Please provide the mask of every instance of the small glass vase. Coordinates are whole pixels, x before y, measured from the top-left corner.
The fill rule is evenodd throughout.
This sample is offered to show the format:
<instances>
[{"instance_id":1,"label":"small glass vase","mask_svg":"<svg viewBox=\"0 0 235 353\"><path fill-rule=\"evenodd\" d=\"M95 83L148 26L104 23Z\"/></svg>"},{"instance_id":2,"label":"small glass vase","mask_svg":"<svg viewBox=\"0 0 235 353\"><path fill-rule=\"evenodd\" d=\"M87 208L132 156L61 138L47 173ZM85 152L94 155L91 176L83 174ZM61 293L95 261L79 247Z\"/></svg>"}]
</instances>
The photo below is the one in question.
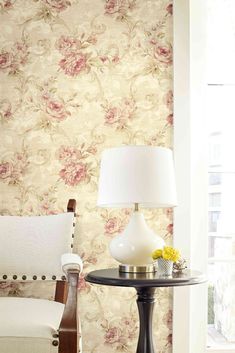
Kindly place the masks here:
<instances>
[{"instance_id":1,"label":"small glass vase","mask_svg":"<svg viewBox=\"0 0 235 353\"><path fill-rule=\"evenodd\" d=\"M158 272L160 276L170 276L172 275L173 267L173 261L164 259L162 258L158 258L157 260L158 268Z\"/></svg>"}]
</instances>

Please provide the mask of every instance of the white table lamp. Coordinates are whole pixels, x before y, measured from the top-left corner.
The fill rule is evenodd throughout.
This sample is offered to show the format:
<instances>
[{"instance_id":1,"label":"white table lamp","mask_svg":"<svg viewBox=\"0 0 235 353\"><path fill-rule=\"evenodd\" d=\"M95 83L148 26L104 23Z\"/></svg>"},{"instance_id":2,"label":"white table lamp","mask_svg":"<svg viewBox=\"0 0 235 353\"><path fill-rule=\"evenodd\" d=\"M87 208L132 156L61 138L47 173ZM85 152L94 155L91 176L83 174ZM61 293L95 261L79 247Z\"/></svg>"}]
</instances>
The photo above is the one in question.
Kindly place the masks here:
<instances>
[{"instance_id":1,"label":"white table lamp","mask_svg":"<svg viewBox=\"0 0 235 353\"><path fill-rule=\"evenodd\" d=\"M163 248L164 244L164 240L153 232L146 223L143 215L139 210L139 205L145 207L157 208L172 207L176 205L176 192L172 151L168 148L148 146L122 146L124 147L113 148L105 150L102 154L99 184L98 199L97 206L104 207L116 207L125 208L134 207L134 211L126 228L122 233L113 238L110 244L110 250L112 257L122 264L119 267L120 271L127 272L154 272L153 261L151 255L154 250L158 248Z\"/></svg>"}]
</instances>

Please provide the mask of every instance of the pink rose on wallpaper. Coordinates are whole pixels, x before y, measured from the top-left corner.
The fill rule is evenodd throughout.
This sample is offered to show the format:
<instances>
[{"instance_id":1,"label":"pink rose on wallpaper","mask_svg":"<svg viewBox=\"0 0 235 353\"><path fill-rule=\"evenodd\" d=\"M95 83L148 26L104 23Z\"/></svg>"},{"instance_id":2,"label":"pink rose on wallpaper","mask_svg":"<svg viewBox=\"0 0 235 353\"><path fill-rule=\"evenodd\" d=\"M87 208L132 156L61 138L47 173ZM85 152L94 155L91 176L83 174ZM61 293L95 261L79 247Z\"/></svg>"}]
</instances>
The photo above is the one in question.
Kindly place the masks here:
<instances>
[{"instance_id":1,"label":"pink rose on wallpaper","mask_svg":"<svg viewBox=\"0 0 235 353\"><path fill-rule=\"evenodd\" d=\"M107 55L103 55L99 57L101 58L99 59L103 62L101 63L106 63L108 60L108 56Z\"/></svg>"},{"instance_id":2,"label":"pink rose on wallpaper","mask_svg":"<svg viewBox=\"0 0 235 353\"><path fill-rule=\"evenodd\" d=\"M172 64L172 47L169 45L156 45L155 47L154 56L157 60L164 64L168 65Z\"/></svg>"},{"instance_id":3,"label":"pink rose on wallpaper","mask_svg":"<svg viewBox=\"0 0 235 353\"><path fill-rule=\"evenodd\" d=\"M61 146L59 150L59 160L60 160L67 164L82 158L81 152L76 148L74 147L65 146Z\"/></svg>"},{"instance_id":4,"label":"pink rose on wallpaper","mask_svg":"<svg viewBox=\"0 0 235 353\"><path fill-rule=\"evenodd\" d=\"M12 8L15 1L16 0L11 1L13 0L3 0L1 5L4 10L7 10Z\"/></svg>"},{"instance_id":5,"label":"pink rose on wallpaper","mask_svg":"<svg viewBox=\"0 0 235 353\"><path fill-rule=\"evenodd\" d=\"M98 259L97 261L97 256L96 252L91 252L90 254L82 253L81 256L82 259L85 267L86 264L93 264L93 265L97 263Z\"/></svg>"},{"instance_id":6,"label":"pink rose on wallpaper","mask_svg":"<svg viewBox=\"0 0 235 353\"><path fill-rule=\"evenodd\" d=\"M81 53L71 53L69 54L59 62L59 65L66 75L71 76L73 76L72 77L77 75L81 72L87 68L87 58L84 54L80 52Z\"/></svg>"},{"instance_id":7,"label":"pink rose on wallpaper","mask_svg":"<svg viewBox=\"0 0 235 353\"><path fill-rule=\"evenodd\" d=\"M73 52L77 52L81 47L81 41L75 38L67 36L62 35L57 41L56 44L56 48L62 53L60 54L66 55Z\"/></svg>"},{"instance_id":8,"label":"pink rose on wallpaper","mask_svg":"<svg viewBox=\"0 0 235 353\"><path fill-rule=\"evenodd\" d=\"M136 109L135 105L135 101L132 99L125 98L123 104L124 102L123 106L123 110L124 114L128 115L129 117L131 113Z\"/></svg>"},{"instance_id":9,"label":"pink rose on wallpaper","mask_svg":"<svg viewBox=\"0 0 235 353\"><path fill-rule=\"evenodd\" d=\"M105 9L105 13L110 14L112 14L118 12L120 5L123 2L119 0L107 0L106 2Z\"/></svg>"},{"instance_id":10,"label":"pink rose on wallpaper","mask_svg":"<svg viewBox=\"0 0 235 353\"><path fill-rule=\"evenodd\" d=\"M95 155L97 152L97 147L95 145L91 145L87 148L87 152L93 155Z\"/></svg>"},{"instance_id":11,"label":"pink rose on wallpaper","mask_svg":"<svg viewBox=\"0 0 235 353\"><path fill-rule=\"evenodd\" d=\"M12 163L8 162L3 162L1 163L0 164L0 179L7 179L11 177L13 173L14 168Z\"/></svg>"},{"instance_id":12,"label":"pink rose on wallpaper","mask_svg":"<svg viewBox=\"0 0 235 353\"><path fill-rule=\"evenodd\" d=\"M112 57L112 62L114 63L118 63L120 61L120 57L117 55L116 55Z\"/></svg>"},{"instance_id":13,"label":"pink rose on wallpaper","mask_svg":"<svg viewBox=\"0 0 235 353\"><path fill-rule=\"evenodd\" d=\"M129 351L128 347L131 343L132 340L136 338L136 335L138 330L138 326L136 318L131 315L131 316L127 317L123 317L120 321L118 325L114 326L114 325L111 326L107 320L104 320L101 324L101 325L105 330L105 334L104 338L106 343L113 345L117 350L117 351L121 351L124 349L125 351Z\"/></svg>"},{"instance_id":14,"label":"pink rose on wallpaper","mask_svg":"<svg viewBox=\"0 0 235 353\"><path fill-rule=\"evenodd\" d=\"M13 62L13 57L12 53L8 52L4 52L0 53L0 69L3 70L11 67L11 66Z\"/></svg>"},{"instance_id":15,"label":"pink rose on wallpaper","mask_svg":"<svg viewBox=\"0 0 235 353\"><path fill-rule=\"evenodd\" d=\"M46 101L49 100L50 96L50 92L49 94L46 90L42 95L42 99Z\"/></svg>"},{"instance_id":16,"label":"pink rose on wallpaper","mask_svg":"<svg viewBox=\"0 0 235 353\"><path fill-rule=\"evenodd\" d=\"M172 235L173 233L173 224L172 223L168 225L166 229L168 230L166 231Z\"/></svg>"},{"instance_id":17,"label":"pink rose on wallpaper","mask_svg":"<svg viewBox=\"0 0 235 353\"><path fill-rule=\"evenodd\" d=\"M157 44L157 40L154 38L153 37L150 41L150 44L155 45Z\"/></svg>"},{"instance_id":18,"label":"pink rose on wallpaper","mask_svg":"<svg viewBox=\"0 0 235 353\"><path fill-rule=\"evenodd\" d=\"M173 13L173 5L171 2L167 7L166 9L169 14L172 15Z\"/></svg>"},{"instance_id":19,"label":"pink rose on wallpaper","mask_svg":"<svg viewBox=\"0 0 235 353\"><path fill-rule=\"evenodd\" d=\"M67 0L43 0L44 3L53 10L57 11L58 12L64 11L65 10L70 6L71 6L71 2Z\"/></svg>"},{"instance_id":20,"label":"pink rose on wallpaper","mask_svg":"<svg viewBox=\"0 0 235 353\"><path fill-rule=\"evenodd\" d=\"M15 54L15 63L23 65L27 62L29 52L28 47L24 42L16 42L13 48L13 50Z\"/></svg>"},{"instance_id":21,"label":"pink rose on wallpaper","mask_svg":"<svg viewBox=\"0 0 235 353\"><path fill-rule=\"evenodd\" d=\"M1 117L6 120L9 120L12 116L12 110L11 103L7 100L4 100L0 101L0 117Z\"/></svg>"},{"instance_id":22,"label":"pink rose on wallpaper","mask_svg":"<svg viewBox=\"0 0 235 353\"><path fill-rule=\"evenodd\" d=\"M166 208L164 212L165 212L165 213L168 218L168 219L172 220L173 214L173 209L171 208Z\"/></svg>"},{"instance_id":23,"label":"pink rose on wallpaper","mask_svg":"<svg viewBox=\"0 0 235 353\"><path fill-rule=\"evenodd\" d=\"M29 51L28 52L28 47L23 41L21 42L16 42L10 51L2 51L0 54L0 70L6 71L7 68L9 73L16 73L20 68L21 65L25 65L28 59Z\"/></svg>"},{"instance_id":24,"label":"pink rose on wallpaper","mask_svg":"<svg viewBox=\"0 0 235 353\"><path fill-rule=\"evenodd\" d=\"M26 169L29 164L28 159L28 157L25 152L21 152L23 153L17 153L15 154L14 165L13 182L19 181L22 176L24 173Z\"/></svg>"},{"instance_id":25,"label":"pink rose on wallpaper","mask_svg":"<svg viewBox=\"0 0 235 353\"><path fill-rule=\"evenodd\" d=\"M84 274L80 274L79 278L79 282L78 287L79 291L90 289L90 285L85 281L85 276Z\"/></svg>"},{"instance_id":26,"label":"pink rose on wallpaper","mask_svg":"<svg viewBox=\"0 0 235 353\"><path fill-rule=\"evenodd\" d=\"M121 321L121 323L127 326L137 329L138 324L137 323L138 320L135 317L135 319L132 317L123 317ZM125 331L125 328L124 329Z\"/></svg>"},{"instance_id":27,"label":"pink rose on wallpaper","mask_svg":"<svg viewBox=\"0 0 235 353\"><path fill-rule=\"evenodd\" d=\"M102 61L102 63L106 64L104 63L109 63L111 62L115 64L116 64L120 61L120 57L118 55L110 56L110 57L106 55L103 55L98 58Z\"/></svg>"},{"instance_id":28,"label":"pink rose on wallpaper","mask_svg":"<svg viewBox=\"0 0 235 353\"><path fill-rule=\"evenodd\" d=\"M168 124L171 125L173 125L173 114L169 114L166 119Z\"/></svg>"},{"instance_id":29,"label":"pink rose on wallpaper","mask_svg":"<svg viewBox=\"0 0 235 353\"><path fill-rule=\"evenodd\" d=\"M119 329L116 327L112 327L107 330L104 339L105 337L105 343L113 344L114 343L119 342L120 338L120 334L121 334Z\"/></svg>"},{"instance_id":30,"label":"pink rose on wallpaper","mask_svg":"<svg viewBox=\"0 0 235 353\"><path fill-rule=\"evenodd\" d=\"M173 94L172 90L169 90L165 97L166 104L168 108L168 109L172 110L173 106Z\"/></svg>"},{"instance_id":31,"label":"pink rose on wallpaper","mask_svg":"<svg viewBox=\"0 0 235 353\"><path fill-rule=\"evenodd\" d=\"M92 254L86 258L86 262L92 264L97 264L98 261L95 255L93 254Z\"/></svg>"},{"instance_id":32,"label":"pink rose on wallpaper","mask_svg":"<svg viewBox=\"0 0 235 353\"><path fill-rule=\"evenodd\" d=\"M108 124L113 124L117 122L118 122L120 114L118 108L116 107L112 107L108 109L105 115L105 123Z\"/></svg>"},{"instance_id":33,"label":"pink rose on wallpaper","mask_svg":"<svg viewBox=\"0 0 235 353\"><path fill-rule=\"evenodd\" d=\"M105 9L105 14L113 14L115 13L126 14L128 10L130 10L134 8L135 6L135 0L106 0Z\"/></svg>"},{"instance_id":34,"label":"pink rose on wallpaper","mask_svg":"<svg viewBox=\"0 0 235 353\"><path fill-rule=\"evenodd\" d=\"M113 218L108 219L105 225L105 233L110 235L112 234L121 232L123 230L123 226L120 219L116 217L111 217Z\"/></svg>"},{"instance_id":35,"label":"pink rose on wallpaper","mask_svg":"<svg viewBox=\"0 0 235 353\"><path fill-rule=\"evenodd\" d=\"M164 316L163 318L164 324L165 322L169 330L173 329L172 328L172 310L168 310L168 311Z\"/></svg>"},{"instance_id":36,"label":"pink rose on wallpaper","mask_svg":"<svg viewBox=\"0 0 235 353\"><path fill-rule=\"evenodd\" d=\"M170 347L172 344L172 334L169 334L167 337L167 342Z\"/></svg>"},{"instance_id":37,"label":"pink rose on wallpaper","mask_svg":"<svg viewBox=\"0 0 235 353\"><path fill-rule=\"evenodd\" d=\"M53 215L57 213L53 208L54 206L51 202L47 200L43 200L40 205L40 209L42 210L42 214L47 215Z\"/></svg>"},{"instance_id":38,"label":"pink rose on wallpaper","mask_svg":"<svg viewBox=\"0 0 235 353\"><path fill-rule=\"evenodd\" d=\"M125 325L130 326L132 324L132 320L130 318L126 317L125 316L122 320L122 323Z\"/></svg>"},{"instance_id":39,"label":"pink rose on wallpaper","mask_svg":"<svg viewBox=\"0 0 235 353\"><path fill-rule=\"evenodd\" d=\"M62 179L64 180L65 184L69 185L70 186L75 186L86 179L87 175L87 170L86 165L82 164L84 163L78 163L72 162L70 163L65 165L63 169L61 170L59 174Z\"/></svg>"},{"instance_id":40,"label":"pink rose on wallpaper","mask_svg":"<svg viewBox=\"0 0 235 353\"><path fill-rule=\"evenodd\" d=\"M109 125L113 125L116 124L119 129L123 129L126 125L129 119L130 120L131 119L136 109L136 104L134 100L132 99L125 98L122 102L120 102L118 106L114 106L110 105L104 106L102 107L104 108L106 113L105 116L105 124Z\"/></svg>"},{"instance_id":41,"label":"pink rose on wallpaper","mask_svg":"<svg viewBox=\"0 0 235 353\"><path fill-rule=\"evenodd\" d=\"M72 114L68 111L66 111L64 104L62 101L49 99L47 102L46 107L46 112L53 118L59 120L63 120L67 118L67 117Z\"/></svg>"},{"instance_id":42,"label":"pink rose on wallpaper","mask_svg":"<svg viewBox=\"0 0 235 353\"><path fill-rule=\"evenodd\" d=\"M22 176L28 164L27 158L25 154L23 153L16 153L14 157L15 157L13 162L9 161L5 161L1 163L0 164L0 179L7 182L11 184L14 184L18 182Z\"/></svg>"},{"instance_id":43,"label":"pink rose on wallpaper","mask_svg":"<svg viewBox=\"0 0 235 353\"><path fill-rule=\"evenodd\" d=\"M122 318L121 322L122 328L124 324L126 327L123 328L123 332L127 338L133 340L136 335L136 334L138 327L137 320L132 317L125 317L123 318Z\"/></svg>"},{"instance_id":44,"label":"pink rose on wallpaper","mask_svg":"<svg viewBox=\"0 0 235 353\"><path fill-rule=\"evenodd\" d=\"M96 44L97 42L97 37L95 36L96 35L92 33L91 36L90 34L86 41L87 42L91 44Z\"/></svg>"}]
</instances>

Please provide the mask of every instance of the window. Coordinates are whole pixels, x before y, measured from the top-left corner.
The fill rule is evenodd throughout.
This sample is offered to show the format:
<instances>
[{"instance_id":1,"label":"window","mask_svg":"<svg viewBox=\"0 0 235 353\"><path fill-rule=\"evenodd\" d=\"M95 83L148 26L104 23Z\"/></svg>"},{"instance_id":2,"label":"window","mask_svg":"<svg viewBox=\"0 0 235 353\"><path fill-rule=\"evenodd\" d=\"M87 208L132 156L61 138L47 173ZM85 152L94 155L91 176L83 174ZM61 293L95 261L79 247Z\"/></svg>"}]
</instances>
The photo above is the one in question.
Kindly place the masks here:
<instances>
[{"instance_id":1,"label":"window","mask_svg":"<svg viewBox=\"0 0 235 353\"><path fill-rule=\"evenodd\" d=\"M219 192L211 192L209 195L209 208L211 209L215 209L215 208L217 209L221 207L221 193ZM209 185L210 187L210 184Z\"/></svg>"},{"instance_id":2,"label":"window","mask_svg":"<svg viewBox=\"0 0 235 353\"><path fill-rule=\"evenodd\" d=\"M234 208L235 186L235 160L234 156L235 146L234 138L235 124L235 108L234 104L235 90L235 2L231 0L208 0L208 65L207 88L208 150L208 255L208 276L209 280L208 293L208 351L213 352L235 352L235 250L235 224L234 220L235 214ZM226 58L222 53L226 46Z\"/></svg>"},{"instance_id":3,"label":"window","mask_svg":"<svg viewBox=\"0 0 235 353\"><path fill-rule=\"evenodd\" d=\"M231 294L234 289L234 285L224 287L224 281L233 276L234 267L234 244L231 227L234 217L234 207L226 207L225 213L224 205L228 198L235 200L234 184L235 158L231 155L235 148L234 128L235 114L234 94L235 82L235 42L234 38L235 24L234 0L175 0L174 6L174 148L176 167L176 173L179 201L174 213L174 245L179 247L189 262L189 267L206 272L206 262L212 285L209 289L209 314L214 336L208 347L207 351L219 353L235 352L232 341L229 346L219 342L223 328L235 323L234 317L228 313L235 296ZM199 293L199 287L191 289L174 289L173 324L173 353L206 353L206 335L207 310L206 299L202 287ZM209 36L207 84L207 95L205 89L205 67L206 31ZM208 132L207 141L211 140L212 146L206 149L204 131ZM209 103L210 111L205 115L205 102ZM209 233L206 218L208 212L211 230ZM207 125L206 117L211 117L212 123ZM203 197L208 194L208 208ZM220 290L216 295L213 284ZM209 158L205 164L207 149ZM218 273L223 280L217 280ZM205 13L209 14L207 21L205 17ZM223 104L218 103L223 100Z\"/></svg>"},{"instance_id":4,"label":"window","mask_svg":"<svg viewBox=\"0 0 235 353\"><path fill-rule=\"evenodd\" d=\"M174 244L181 252L186 259L190 268L206 274L207 268L207 216L207 185L206 134L205 109L205 65L206 57L205 53L206 45L206 0L184 0L180 1L174 0L174 7L174 104L174 152L178 205L174 210ZM174 288L173 301L173 353L205 353L207 325L207 283L195 286Z\"/></svg>"},{"instance_id":5,"label":"window","mask_svg":"<svg viewBox=\"0 0 235 353\"><path fill-rule=\"evenodd\" d=\"M209 174L209 185L220 185L221 183L222 177L221 173L219 173L213 172L212 168Z\"/></svg>"}]
</instances>

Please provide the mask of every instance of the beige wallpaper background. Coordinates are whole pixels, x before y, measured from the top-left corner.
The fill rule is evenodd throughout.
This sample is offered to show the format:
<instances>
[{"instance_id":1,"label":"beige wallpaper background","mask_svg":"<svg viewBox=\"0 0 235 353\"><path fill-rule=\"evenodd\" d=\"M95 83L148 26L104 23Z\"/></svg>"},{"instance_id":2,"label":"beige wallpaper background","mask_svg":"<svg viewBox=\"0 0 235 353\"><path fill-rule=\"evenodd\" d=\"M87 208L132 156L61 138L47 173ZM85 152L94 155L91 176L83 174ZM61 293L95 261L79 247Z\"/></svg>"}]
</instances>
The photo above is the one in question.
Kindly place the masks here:
<instances>
[{"instance_id":1,"label":"beige wallpaper background","mask_svg":"<svg viewBox=\"0 0 235 353\"><path fill-rule=\"evenodd\" d=\"M172 4L166 0L0 0L0 150L0 213L23 215L58 213L65 210L68 198L76 198L78 203L75 249L84 259L84 272L80 284L80 311L83 333L83 347L85 353L105 352L135 352L138 330L138 321L134 289L97 286L91 286L85 283L84 276L89 270L115 266L115 261L109 256L108 247L110 239L123 229L128 221L131 210L100 209L96 207L97 187L100 156L103 149L124 144L142 144L171 147L173 118L172 105ZM171 353L171 292L167 289L158 289L154 321L154 332L158 352ZM163 210L145 210L145 216L151 227L170 244L173 230L171 209ZM36 284L0 283L1 295L14 295L51 297L51 285L45 283L40 287Z\"/></svg>"}]
</instances>

